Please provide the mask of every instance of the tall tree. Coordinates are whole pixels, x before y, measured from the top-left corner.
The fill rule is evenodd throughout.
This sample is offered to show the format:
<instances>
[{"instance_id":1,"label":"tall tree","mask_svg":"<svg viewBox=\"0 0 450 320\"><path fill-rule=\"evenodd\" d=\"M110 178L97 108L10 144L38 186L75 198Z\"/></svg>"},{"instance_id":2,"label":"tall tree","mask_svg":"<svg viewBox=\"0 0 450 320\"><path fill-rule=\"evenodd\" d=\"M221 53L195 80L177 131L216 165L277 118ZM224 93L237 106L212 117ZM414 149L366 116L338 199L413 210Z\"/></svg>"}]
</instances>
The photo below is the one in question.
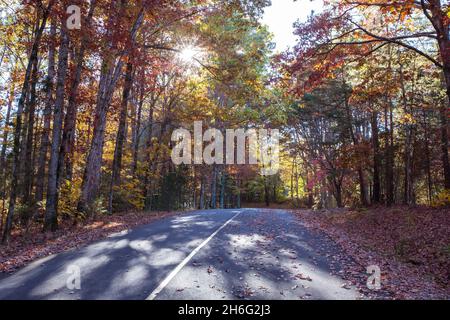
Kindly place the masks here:
<instances>
[{"instance_id":1,"label":"tall tree","mask_svg":"<svg viewBox=\"0 0 450 320\"><path fill-rule=\"evenodd\" d=\"M89 153L87 159L86 167L83 179L81 194L78 204L78 211L85 212L97 197L98 189L100 181L101 167L103 151L106 120L107 111L117 82L122 71L124 61L124 57L128 56L130 48L123 50L118 50L117 46L118 44L111 40L106 49L105 56L102 65L96 107L93 136ZM144 8L142 7L139 11L129 33L129 42L133 45L135 41L137 33L143 21L144 15ZM111 13L108 25L110 28L117 23L116 19L121 19L115 13L118 8L111 7ZM113 36L113 31L109 29L109 37ZM122 7L119 12L123 11L123 2Z\"/></svg>"},{"instance_id":2,"label":"tall tree","mask_svg":"<svg viewBox=\"0 0 450 320\"><path fill-rule=\"evenodd\" d=\"M50 30L48 50L48 63L47 74L45 82L45 105L43 114L44 120L44 124L42 130L38 160L38 166L36 178L35 202L42 202L44 195L45 177L47 162L47 156L50 145L50 139L51 121L53 102L54 104L53 94L55 71L55 58L56 36L56 30L57 26L54 18L52 20Z\"/></svg>"},{"instance_id":3,"label":"tall tree","mask_svg":"<svg viewBox=\"0 0 450 320\"><path fill-rule=\"evenodd\" d=\"M109 212L112 213L114 187L120 183L120 178L122 166L123 150L126 138L126 132L128 112L128 103L132 86L133 78L133 64L129 61L126 68L124 85L119 120L119 124L117 134L112 168L112 172L110 185L108 207Z\"/></svg>"},{"instance_id":4,"label":"tall tree","mask_svg":"<svg viewBox=\"0 0 450 320\"><path fill-rule=\"evenodd\" d=\"M91 0L88 13L83 24L83 35L82 33L80 44L75 56L75 67L73 79L70 88L68 99L67 109L64 120L64 124L61 143L61 148L59 158L59 179L72 180L73 170L73 151L75 140L75 135L77 112L77 99L81 77L85 59L85 55L89 41L89 32L85 31L92 29L92 21L95 9L97 4L97 0Z\"/></svg>"},{"instance_id":5,"label":"tall tree","mask_svg":"<svg viewBox=\"0 0 450 320\"><path fill-rule=\"evenodd\" d=\"M63 126L64 109L65 87L67 75L68 63L69 39L69 35L63 20L61 24L60 36L61 40L58 57L58 67L56 79L56 90L55 103L53 113L53 117L52 140L50 154L50 158L48 170L48 181L47 190L46 209L44 223L44 231L50 230L55 231L58 224L57 218L58 208L58 171L59 155L61 140L62 124Z\"/></svg>"}]
</instances>

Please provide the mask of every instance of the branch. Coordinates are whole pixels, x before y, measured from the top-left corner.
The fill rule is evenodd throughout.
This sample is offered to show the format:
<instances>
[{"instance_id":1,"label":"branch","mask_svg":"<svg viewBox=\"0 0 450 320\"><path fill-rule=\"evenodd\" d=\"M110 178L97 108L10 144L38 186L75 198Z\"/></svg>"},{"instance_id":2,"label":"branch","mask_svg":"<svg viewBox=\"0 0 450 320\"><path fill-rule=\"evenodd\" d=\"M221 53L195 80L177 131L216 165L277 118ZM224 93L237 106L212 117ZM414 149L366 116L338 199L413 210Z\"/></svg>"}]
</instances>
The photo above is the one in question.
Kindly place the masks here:
<instances>
[{"instance_id":1,"label":"branch","mask_svg":"<svg viewBox=\"0 0 450 320\"><path fill-rule=\"evenodd\" d=\"M430 61L438 67L442 69L443 67L444 66L435 59L426 53L408 44L401 41L396 38L389 38L378 35L376 35L359 25L350 19L347 20L354 25L360 30L371 37L378 40L396 44L406 48L415 52L424 57Z\"/></svg>"}]
</instances>

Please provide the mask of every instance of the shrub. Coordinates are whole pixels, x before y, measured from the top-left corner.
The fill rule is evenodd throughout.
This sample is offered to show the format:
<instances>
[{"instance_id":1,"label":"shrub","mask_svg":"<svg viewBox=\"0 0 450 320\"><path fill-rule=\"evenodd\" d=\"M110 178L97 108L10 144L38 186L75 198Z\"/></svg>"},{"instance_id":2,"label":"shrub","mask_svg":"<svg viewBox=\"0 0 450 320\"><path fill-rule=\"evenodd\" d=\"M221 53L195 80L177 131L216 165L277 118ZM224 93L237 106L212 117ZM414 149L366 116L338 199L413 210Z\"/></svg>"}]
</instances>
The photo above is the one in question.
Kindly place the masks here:
<instances>
[{"instance_id":1,"label":"shrub","mask_svg":"<svg viewBox=\"0 0 450 320\"><path fill-rule=\"evenodd\" d=\"M444 189L439 193L433 201L432 204L433 207L443 207L450 206L450 189Z\"/></svg>"}]
</instances>

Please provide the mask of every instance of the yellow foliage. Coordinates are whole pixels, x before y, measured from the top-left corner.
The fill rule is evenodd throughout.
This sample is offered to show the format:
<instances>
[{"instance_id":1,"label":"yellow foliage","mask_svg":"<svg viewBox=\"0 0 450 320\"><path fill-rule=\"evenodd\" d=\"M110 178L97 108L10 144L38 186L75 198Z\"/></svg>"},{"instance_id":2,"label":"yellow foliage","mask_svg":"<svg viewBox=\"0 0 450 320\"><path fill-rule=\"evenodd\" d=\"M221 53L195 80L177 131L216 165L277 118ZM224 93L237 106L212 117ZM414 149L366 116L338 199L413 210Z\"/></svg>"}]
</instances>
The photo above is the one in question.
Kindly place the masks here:
<instances>
[{"instance_id":1,"label":"yellow foliage","mask_svg":"<svg viewBox=\"0 0 450 320\"><path fill-rule=\"evenodd\" d=\"M63 216L74 218L81 219L85 218L76 210L78 200L81 192L81 179L74 179L73 182L65 180L62 183L60 189L60 193L58 205L58 209L59 217L65 217Z\"/></svg>"},{"instance_id":2,"label":"yellow foliage","mask_svg":"<svg viewBox=\"0 0 450 320\"><path fill-rule=\"evenodd\" d=\"M445 189L441 191L433 201L432 204L433 207L438 207L449 206L450 204L450 189Z\"/></svg>"},{"instance_id":3,"label":"yellow foliage","mask_svg":"<svg viewBox=\"0 0 450 320\"><path fill-rule=\"evenodd\" d=\"M137 179L129 179L128 181L124 182L119 186L114 186L114 200L113 207L115 212L125 211L132 210L142 210L144 207L144 198L143 194L140 189L141 182Z\"/></svg>"}]
</instances>

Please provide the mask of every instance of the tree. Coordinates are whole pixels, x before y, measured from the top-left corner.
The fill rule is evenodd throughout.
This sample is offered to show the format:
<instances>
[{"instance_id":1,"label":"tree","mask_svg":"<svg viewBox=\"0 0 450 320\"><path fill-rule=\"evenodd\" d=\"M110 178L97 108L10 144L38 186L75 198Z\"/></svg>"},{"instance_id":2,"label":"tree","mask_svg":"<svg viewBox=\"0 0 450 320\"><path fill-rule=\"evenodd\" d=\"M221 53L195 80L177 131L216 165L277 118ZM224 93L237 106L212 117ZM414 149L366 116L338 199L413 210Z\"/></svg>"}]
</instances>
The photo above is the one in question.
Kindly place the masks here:
<instances>
[{"instance_id":1,"label":"tree","mask_svg":"<svg viewBox=\"0 0 450 320\"><path fill-rule=\"evenodd\" d=\"M49 230L55 231L57 227L58 183L58 171L59 155L61 140L61 134L63 122L65 87L68 63L69 39L69 35L63 19L61 23L60 37L61 41L58 57L58 69L56 79L56 92L55 103L53 113L53 128L52 141L50 153L50 160L48 174L47 196L44 226L44 231Z\"/></svg>"},{"instance_id":2,"label":"tree","mask_svg":"<svg viewBox=\"0 0 450 320\"><path fill-rule=\"evenodd\" d=\"M8 212L4 229L2 240L3 243L8 242L10 234L17 196L18 188L18 181L21 170L21 165L19 161L20 153L20 140L22 128L22 114L27 94L28 94L29 84L33 65L38 58L38 52L44 29L46 25L49 14L54 2L53 0L50 0L47 6L43 8L39 18L39 21L34 40L29 57L21 92L18 104L14 132L13 155L12 178L10 195Z\"/></svg>"}]
</instances>

